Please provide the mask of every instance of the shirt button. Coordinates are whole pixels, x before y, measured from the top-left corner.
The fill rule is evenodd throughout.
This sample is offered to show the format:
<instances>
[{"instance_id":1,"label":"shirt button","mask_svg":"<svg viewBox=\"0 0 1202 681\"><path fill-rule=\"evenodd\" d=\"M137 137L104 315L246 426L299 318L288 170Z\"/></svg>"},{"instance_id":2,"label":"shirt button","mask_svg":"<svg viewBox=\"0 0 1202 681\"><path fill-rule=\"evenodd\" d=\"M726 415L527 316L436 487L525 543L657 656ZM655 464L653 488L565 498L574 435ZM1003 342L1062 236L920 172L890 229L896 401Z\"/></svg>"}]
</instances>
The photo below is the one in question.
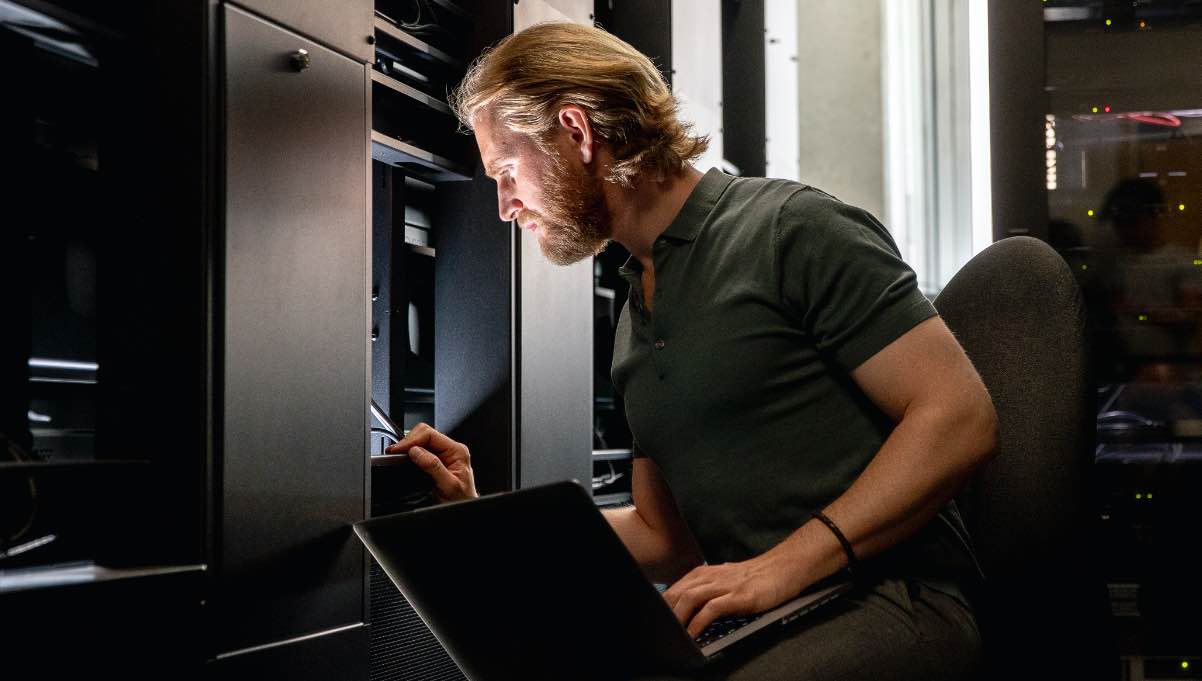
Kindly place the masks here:
<instances>
[{"instance_id":1,"label":"shirt button","mask_svg":"<svg viewBox=\"0 0 1202 681\"><path fill-rule=\"evenodd\" d=\"M662 350L666 346L664 339L659 339L655 341L654 346L657 350Z\"/></svg>"}]
</instances>

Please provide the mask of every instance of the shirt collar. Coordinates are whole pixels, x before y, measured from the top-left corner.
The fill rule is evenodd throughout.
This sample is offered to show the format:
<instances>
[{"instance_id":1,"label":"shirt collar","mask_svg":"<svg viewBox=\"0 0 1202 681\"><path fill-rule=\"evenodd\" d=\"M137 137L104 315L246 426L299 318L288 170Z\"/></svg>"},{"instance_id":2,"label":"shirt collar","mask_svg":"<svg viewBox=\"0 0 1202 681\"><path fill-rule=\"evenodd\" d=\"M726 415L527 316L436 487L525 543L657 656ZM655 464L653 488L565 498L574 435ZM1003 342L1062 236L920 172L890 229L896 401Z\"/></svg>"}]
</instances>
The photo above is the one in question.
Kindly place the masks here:
<instances>
[{"instance_id":1,"label":"shirt collar","mask_svg":"<svg viewBox=\"0 0 1202 681\"><path fill-rule=\"evenodd\" d=\"M711 168L698 182L675 217L660 236L683 242L691 242L696 239L706 219L712 211L719 198L733 180L733 176L724 173L716 168ZM639 276L643 267L631 256L619 270L620 275L628 280Z\"/></svg>"},{"instance_id":2,"label":"shirt collar","mask_svg":"<svg viewBox=\"0 0 1202 681\"><path fill-rule=\"evenodd\" d=\"M688 242L694 241L698 235L702 226L716 204L719 198L734 178L715 168L711 168L699 181L678 213L661 236Z\"/></svg>"}]
</instances>

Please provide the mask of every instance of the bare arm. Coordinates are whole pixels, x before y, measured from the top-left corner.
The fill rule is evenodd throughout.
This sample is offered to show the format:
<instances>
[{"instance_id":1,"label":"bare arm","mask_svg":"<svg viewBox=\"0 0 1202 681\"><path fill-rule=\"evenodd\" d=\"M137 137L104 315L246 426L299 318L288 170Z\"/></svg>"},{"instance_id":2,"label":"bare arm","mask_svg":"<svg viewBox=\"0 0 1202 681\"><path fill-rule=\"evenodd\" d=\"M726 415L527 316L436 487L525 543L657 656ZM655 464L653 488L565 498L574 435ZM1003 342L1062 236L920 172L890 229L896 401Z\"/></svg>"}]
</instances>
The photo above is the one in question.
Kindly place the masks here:
<instances>
[{"instance_id":1,"label":"bare arm","mask_svg":"<svg viewBox=\"0 0 1202 681\"><path fill-rule=\"evenodd\" d=\"M859 366L850 374L866 395L898 424L874 458L847 491L823 509L847 537L858 557L868 557L900 542L925 525L957 493L973 472L993 455L996 439L996 414L988 394L971 363L942 320L936 317L921 323ZM721 615L759 612L775 606L845 566L847 559L833 532L816 520L810 520L769 551L746 561L696 568L663 595L693 636Z\"/></svg>"},{"instance_id":2,"label":"bare arm","mask_svg":"<svg viewBox=\"0 0 1202 681\"><path fill-rule=\"evenodd\" d=\"M996 415L990 397L973 366L941 319L937 317L925 321L852 371L852 377L868 397L897 424L890 437L852 486L824 510L850 541L857 556L868 557L898 543L926 525L964 485L973 472L993 455L996 441ZM811 582L834 572L847 562L841 547L828 528L812 520L776 548L789 549L811 572L804 581Z\"/></svg>"},{"instance_id":3,"label":"bare arm","mask_svg":"<svg viewBox=\"0 0 1202 681\"><path fill-rule=\"evenodd\" d=\"M670 583L703 561L700 549L680 514L674 498L655 463L645 456L633 460L632 479L633 505L603 510L604 515L616 533L643 569L648 578L663 583Z\"/></svg>"}]
</instances>

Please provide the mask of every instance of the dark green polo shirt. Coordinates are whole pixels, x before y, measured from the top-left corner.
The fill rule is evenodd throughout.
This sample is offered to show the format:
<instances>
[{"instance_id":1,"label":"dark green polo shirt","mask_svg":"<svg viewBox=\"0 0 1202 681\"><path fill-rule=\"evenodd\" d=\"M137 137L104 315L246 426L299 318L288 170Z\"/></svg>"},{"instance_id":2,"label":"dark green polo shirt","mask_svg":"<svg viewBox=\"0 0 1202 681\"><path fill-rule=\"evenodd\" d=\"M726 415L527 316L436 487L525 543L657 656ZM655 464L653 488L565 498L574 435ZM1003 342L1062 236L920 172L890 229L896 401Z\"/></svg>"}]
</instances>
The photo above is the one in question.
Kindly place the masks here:
<instances>
[{"instance_id":1,"label":"dark green polo shirt","mask_svg":"<svg viewBox=\"0 0 1202 681\"><path fill-rule=\"evenodd\" d=\"M817 189L786 180L732 177L710 169L653 248L656 281L652 313L644 308L639 263L631 258L621 272L632 287L617 324L612 381L623 397L637 449L659 465L709 563L743 560L767 551L845 491L878 451L894 425L858 388L848 373L911 328L936 314L886 229L866 211L844 204ZM965 549L952 547L938 527L913 539L905 567L890 565L890 572L946 574L950 547L953 572L964 568Z\"/></svg>"}]
</instances>

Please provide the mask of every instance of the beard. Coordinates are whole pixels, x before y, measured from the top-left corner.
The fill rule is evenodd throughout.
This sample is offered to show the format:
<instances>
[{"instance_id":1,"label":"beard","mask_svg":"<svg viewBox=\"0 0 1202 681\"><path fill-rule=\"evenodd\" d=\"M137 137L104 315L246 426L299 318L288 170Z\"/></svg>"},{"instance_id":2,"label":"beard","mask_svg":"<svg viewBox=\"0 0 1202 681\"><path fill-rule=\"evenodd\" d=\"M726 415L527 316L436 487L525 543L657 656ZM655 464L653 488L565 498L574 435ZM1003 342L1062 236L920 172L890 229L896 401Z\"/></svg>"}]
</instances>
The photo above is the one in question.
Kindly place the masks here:
<instances>
[{"instance_id":1,"label":"beard","mask_svg":"<svg viewBox=\"0 0 1202 681\"><path fill-rule=\"evenodd\" d=\"M603 189L603 181L593 176L582 166L567 164L559 156L553 156L541 179L545 207L542 212L522 211L517 217L521 224L536 223L539 228L539 245L545 257L556 265L567 266L597 255L609 244L611 233L611 216Z\"/></svg>"}]
</instances>

